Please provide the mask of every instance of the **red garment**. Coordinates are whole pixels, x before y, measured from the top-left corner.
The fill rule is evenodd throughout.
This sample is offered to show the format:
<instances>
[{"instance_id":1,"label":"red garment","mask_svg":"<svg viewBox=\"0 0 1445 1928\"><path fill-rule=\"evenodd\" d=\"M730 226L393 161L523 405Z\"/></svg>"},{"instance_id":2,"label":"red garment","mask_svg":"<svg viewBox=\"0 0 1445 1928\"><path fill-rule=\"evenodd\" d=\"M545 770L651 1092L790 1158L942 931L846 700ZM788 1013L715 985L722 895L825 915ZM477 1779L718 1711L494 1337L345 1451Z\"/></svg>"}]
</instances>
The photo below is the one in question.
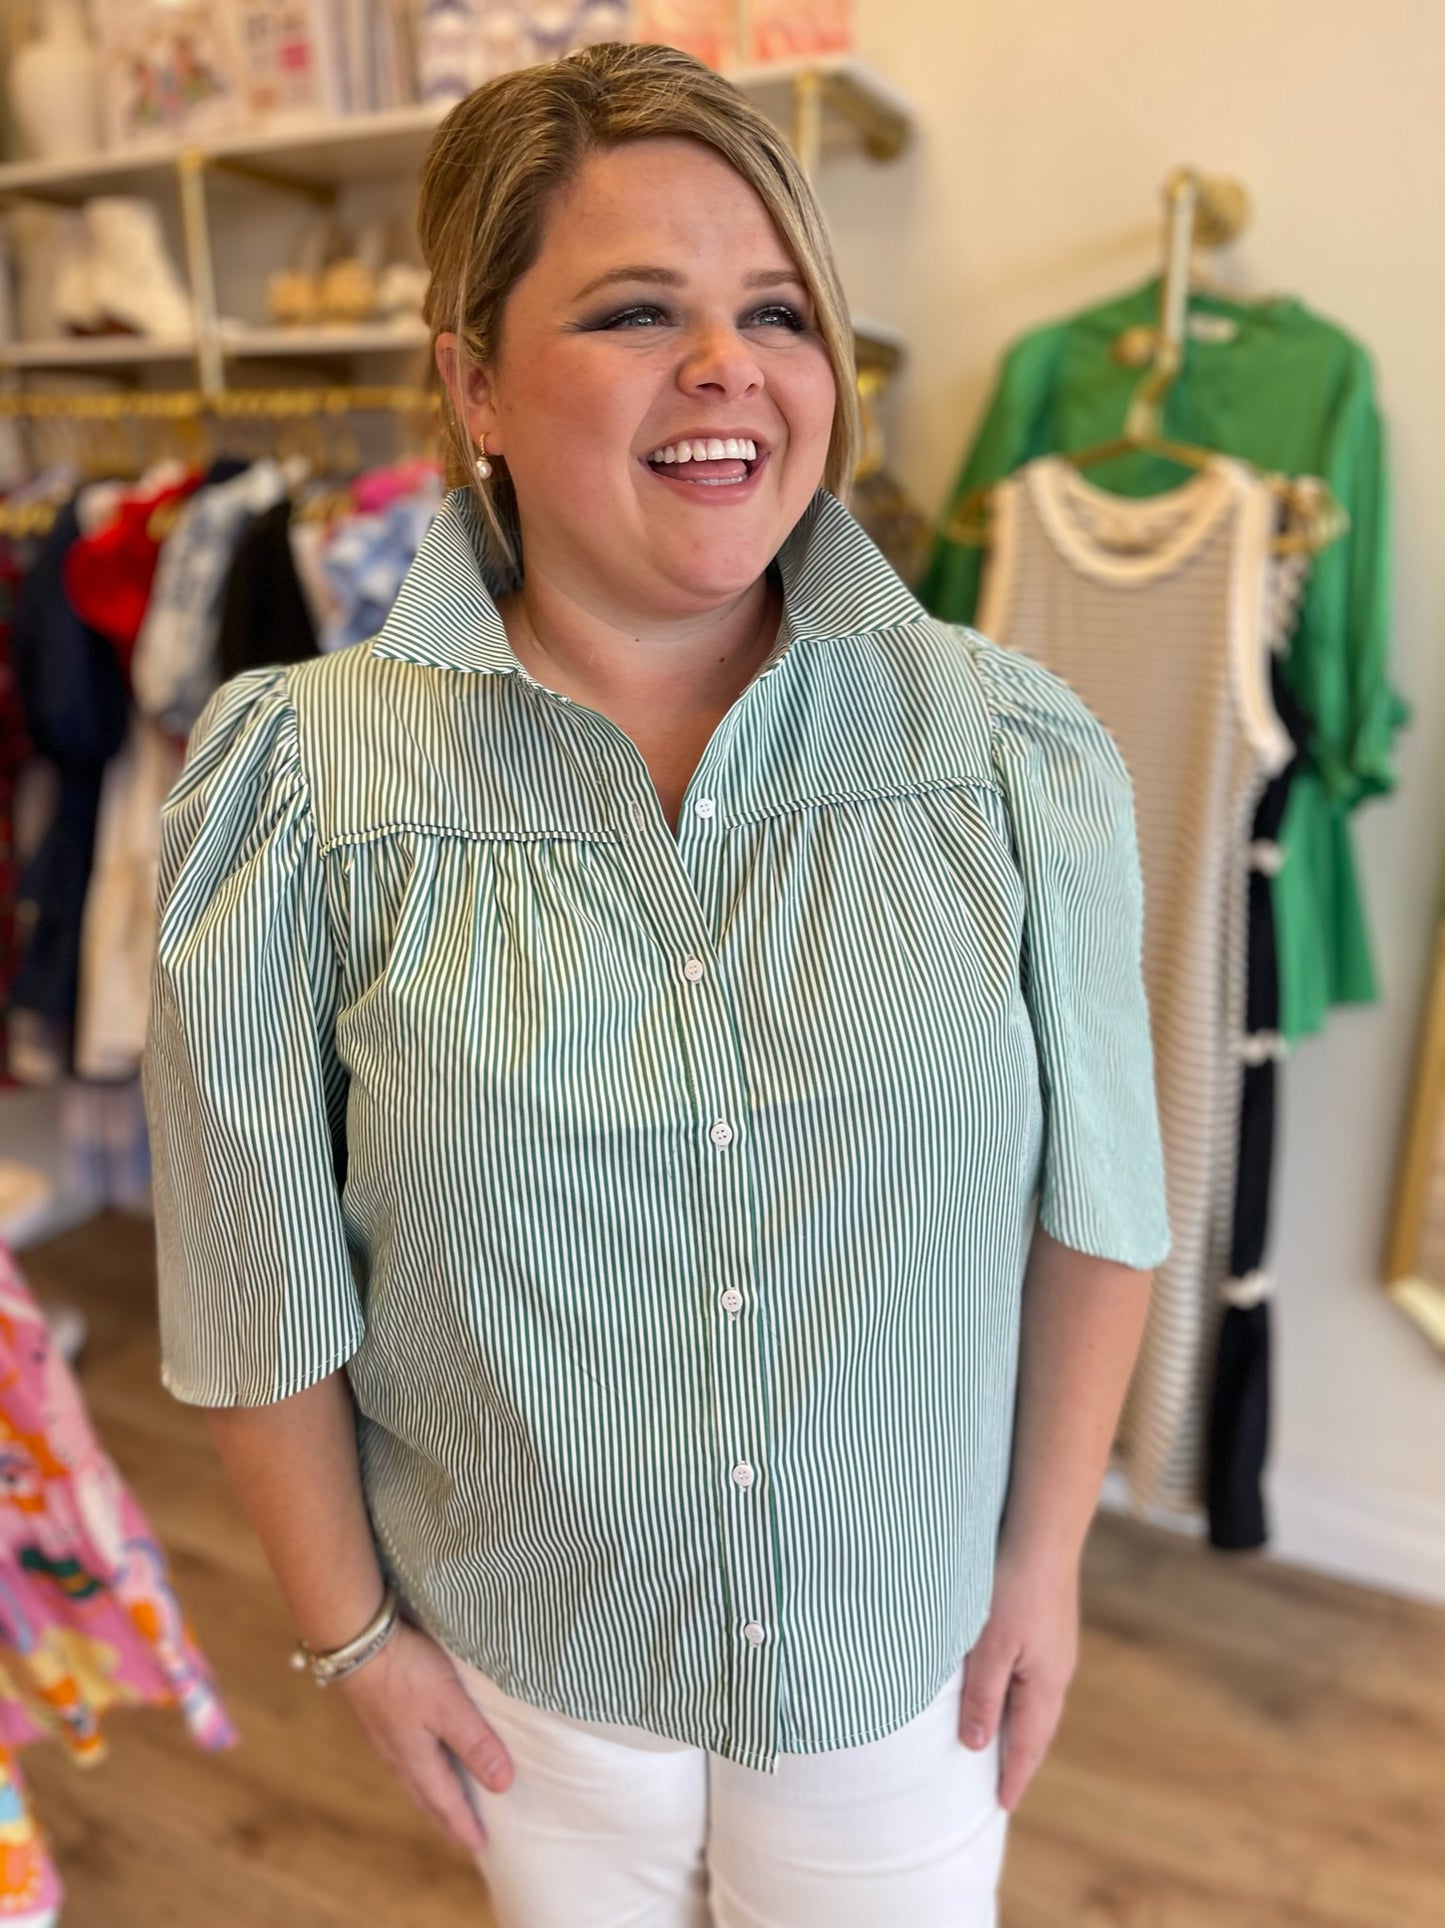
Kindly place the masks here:
<instances>
[{"instance_id":1,"label":"red garment","mask_svg":"<svg viewBox=\"0 0 1445 1928\"><path fill-rule=\"evenodd\" d=\"M203 475L198 470L177 483L149 493L125 495L113 519L95 535L79 537L66 552L61 570L66 597L78 617L113 643L123 669L129 677L130 660L148 604L165 528L169 526L170 514L160 518L162 527L152 534L151 519L156 510L183 501L198 488Z\"/></svg>"}]
</instances>

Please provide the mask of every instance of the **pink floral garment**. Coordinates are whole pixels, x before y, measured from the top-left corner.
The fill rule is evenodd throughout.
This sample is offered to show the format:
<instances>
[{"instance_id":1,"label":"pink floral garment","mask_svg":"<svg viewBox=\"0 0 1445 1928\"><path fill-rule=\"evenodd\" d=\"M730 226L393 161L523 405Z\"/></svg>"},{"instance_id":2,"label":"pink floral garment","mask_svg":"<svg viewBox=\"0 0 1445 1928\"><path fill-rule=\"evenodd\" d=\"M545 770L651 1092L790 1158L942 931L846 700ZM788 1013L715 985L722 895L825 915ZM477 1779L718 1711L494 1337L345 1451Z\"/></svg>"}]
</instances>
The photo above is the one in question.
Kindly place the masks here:
<instances>
[{"instance_id":1,"label":"pink floral garment","mask_svg":"<svg viewBox=\"0 0 1445 1928\"><path fill-rule=\"evenodd\" d=\"M158 1705L179 1707L196 1742L206 1750L230 1746L236 1737L170 1586L167 1561L136 1501L96 1439L75 1380L50 1339L43 1317L10 1252L0 1240L0 1924L45 1921L60 1902L61 1885L25 1798L14 1751L37 1738L58 1738L82 1766L96 1763L106 1752L99 1717L113 1706Z\"/></svg>"}]
</instances>

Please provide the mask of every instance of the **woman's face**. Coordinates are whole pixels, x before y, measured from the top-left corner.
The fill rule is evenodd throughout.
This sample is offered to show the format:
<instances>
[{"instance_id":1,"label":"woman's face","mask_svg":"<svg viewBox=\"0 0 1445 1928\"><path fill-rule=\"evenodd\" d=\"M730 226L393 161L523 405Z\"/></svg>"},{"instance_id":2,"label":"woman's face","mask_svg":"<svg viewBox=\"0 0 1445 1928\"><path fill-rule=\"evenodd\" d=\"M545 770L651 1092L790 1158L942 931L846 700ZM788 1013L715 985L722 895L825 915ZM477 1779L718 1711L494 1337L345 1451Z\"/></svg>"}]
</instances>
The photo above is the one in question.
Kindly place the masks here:
<instances>
[{"instance_id":1,"label":"woman's face","mask_svg":"<svg viewBox=\"0 0 1445 1928\"><path fill-rule=\"evenodd\" d=\"M710 148L686 139L648 139L590 157L550 209L538 258L507 298L496 361L478 383L470 415L474 441L486 430L490 452L504 456L517 492L527 570L613 617L665 618L714 608L755 583L820 484L833 421L836 384L804 284L755 191ZM716 445L742 442L756 451L720 455Z\"/></svg>"}]
</instances>

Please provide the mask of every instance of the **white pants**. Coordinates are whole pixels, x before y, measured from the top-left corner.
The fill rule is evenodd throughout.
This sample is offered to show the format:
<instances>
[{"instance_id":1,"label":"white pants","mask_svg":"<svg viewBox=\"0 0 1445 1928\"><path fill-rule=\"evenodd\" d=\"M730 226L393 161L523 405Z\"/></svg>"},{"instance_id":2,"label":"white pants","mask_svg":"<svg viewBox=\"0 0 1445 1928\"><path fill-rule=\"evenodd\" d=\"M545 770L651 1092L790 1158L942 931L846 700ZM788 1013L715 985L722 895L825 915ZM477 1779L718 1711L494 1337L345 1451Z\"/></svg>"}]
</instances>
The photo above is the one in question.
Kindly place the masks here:
<instances>
[{"instance_id":1,"label":"white pants","mask_svg":"<svg viewBox=\"0 0 1445 1928\"><path fill-rule=\"evenodd\" d=\"M976 1753L956 1738L962 1668L922 1715L880 1740L825 1754L782 1756L774 1775L753 1771L697 1748L630 1727L576 1722L511 1698L476 1670L456 1662L463 1684L512 1757L515 1779L501 1796L471 1784L489 1842L478 1858L500 1928L888 1928L993 1928L1008 1816L998 1803L998 1740Z\"/></svg>"}]
</instances>

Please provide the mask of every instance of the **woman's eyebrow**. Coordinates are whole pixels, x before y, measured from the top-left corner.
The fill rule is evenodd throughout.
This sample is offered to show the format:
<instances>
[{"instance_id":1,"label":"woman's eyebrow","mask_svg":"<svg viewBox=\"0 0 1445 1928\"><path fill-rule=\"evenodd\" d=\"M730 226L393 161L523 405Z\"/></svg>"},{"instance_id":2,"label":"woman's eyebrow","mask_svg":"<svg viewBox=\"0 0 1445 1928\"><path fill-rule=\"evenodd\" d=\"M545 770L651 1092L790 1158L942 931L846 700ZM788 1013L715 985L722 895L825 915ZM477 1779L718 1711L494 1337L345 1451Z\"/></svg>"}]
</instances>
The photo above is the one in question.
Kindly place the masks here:
<instances>
[{"instance_id":1,"label":"woman's eyebrow","mask_svg":"<svg viewBox=\"0 0 1445 1928\"><path fill-rule=\"evenodd\" d=\"M676 271L658 266L640 265L623 265L603 272L578 290L572 299L580 300L604 287L620 283L641 283L674 288L686 286L686 277ZM744 286L750 289L760 289L783 285L804 286L802 279L795 269L758 270L744 278Z\"/></svg>"},{"instance_id":2,"label":"woman's eyebrow","mask_svg":"<svg viewBox=\"0 0 1445 1928\"><path fill-rule=\"evenodd\" d=\"M675 271L656 266L626 265L605 271L578 290L573 299L579 300L603 287L623 282L638 282L677 288L685 285L685 277Z\"/></svg>"}]
</instances>

